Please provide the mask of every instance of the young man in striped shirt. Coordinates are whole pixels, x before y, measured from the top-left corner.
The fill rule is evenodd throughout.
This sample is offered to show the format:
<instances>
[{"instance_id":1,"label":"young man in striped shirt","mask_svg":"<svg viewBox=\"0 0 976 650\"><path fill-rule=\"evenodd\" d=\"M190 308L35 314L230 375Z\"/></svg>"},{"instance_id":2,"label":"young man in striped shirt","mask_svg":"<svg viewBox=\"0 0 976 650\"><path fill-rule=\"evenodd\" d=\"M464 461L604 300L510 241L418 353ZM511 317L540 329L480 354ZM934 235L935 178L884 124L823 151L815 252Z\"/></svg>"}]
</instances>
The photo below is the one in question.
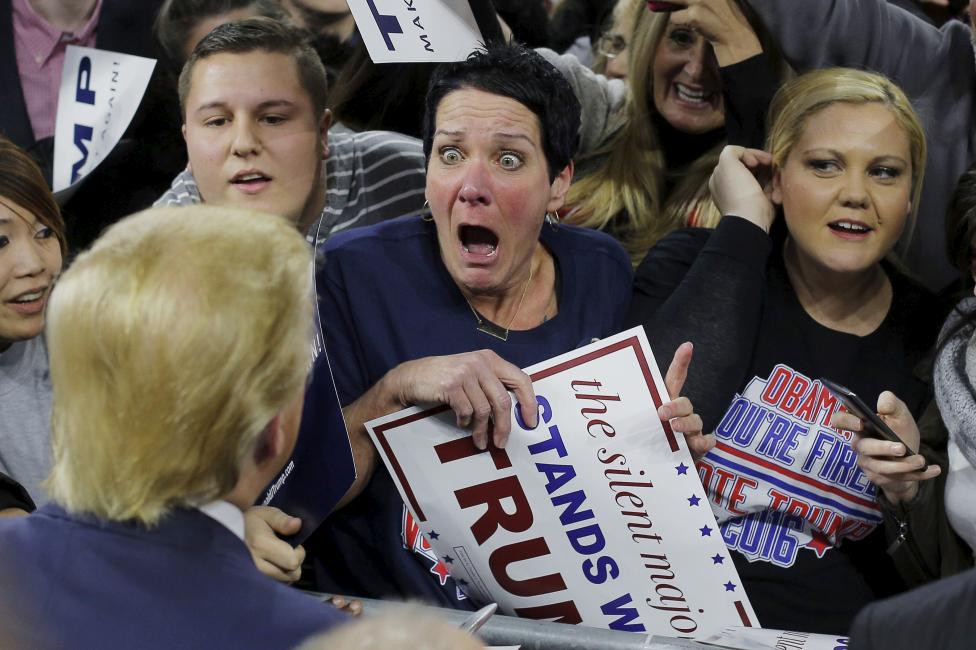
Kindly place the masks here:
<instances>
[{"instance_id":1,"label":"young man in striped shirt","mask_svg":"<svg viewBox=\"0 0 976 650\"><path fill-rule=\"evenodd\" d=\"M188 205L202 202L243 206L281 214L294 221L310 242L320 245L334 232L420 211L423 206L425 163L420 140L386 131L352 132L340 126L331 128L331 113L325 108L326 76L319 57L304 41L300 31L268 19L257 18L219 26L198 44L180 75L179 90L189 164L155 205Z\"/></svg>"}]
</instances>

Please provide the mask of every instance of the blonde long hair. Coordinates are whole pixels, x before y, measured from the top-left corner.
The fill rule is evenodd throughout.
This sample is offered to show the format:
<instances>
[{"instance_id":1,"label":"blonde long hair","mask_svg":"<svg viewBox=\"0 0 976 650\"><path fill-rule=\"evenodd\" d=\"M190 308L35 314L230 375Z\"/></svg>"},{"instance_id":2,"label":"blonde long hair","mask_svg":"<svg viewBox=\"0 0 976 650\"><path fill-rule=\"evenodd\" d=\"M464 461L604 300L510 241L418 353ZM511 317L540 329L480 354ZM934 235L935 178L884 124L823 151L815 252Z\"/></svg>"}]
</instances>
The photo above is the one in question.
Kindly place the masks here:
<instances>
[{"instance_id":1,"label":"blonde long hair","mask_svg":"<svg viewBox=\"0 0 976 650\"><path fill-rule=\"evenodd\" d=\"M603 145L577 159L578 178L570 188L566 202L570 209L565 219L568 223L610 231L624 246L636 268L652 245L669 232L686 224L710 228L716 226L721 216L710 197L708 180L726 143L723 139L686 167L668 195L664 196L667 169L659 138L650 118L656 111L653 101L652 74L655 52L666 31L669 20L668 12L638 11L630 39L628 84L630 91L624 110L624 125ZM767 32L761 29L751 12L743 8L763 47L776 64L782 78L788 77L790 72Z\"/></svg>"},{"instance_id":2,"label":"blonde long hair","mask_svg":"<svg viewBox=\"0 0 976 650\"><path fill-rule=\"evenodd\" d=\"M54 392L52 415L53 470L47 484L52 497L69 511L90 513L107 520L136 520L152 526L172 507L201 505L228 494L236 485L246 457L257 450L265 427L300 393L310 358L312 324L311 253L294 226L276 215L203 205L145 211L116 223L65 272L52 294L47 316L51 376Z\"/></svg>"},{"instance_id":3,"label":"blonde long hair","mask_svg":"<svg viewBox=\"0 0 976 650\"><path fill-rule=\"evenodd\" d=\"M580 157L577 168L585 171L589 164L600 164L596 170L579 178L569 189L567 204L571 209L565 220L569 223L609 231L625 246L635 268L652 245L667 233L683 225L689 214L697 214L696 225L714 226L720 217L708 195L707 182L725 141L718 144L690 165L664 202L665 159L650 116L655 112L651 75L655 51L668 26L668 14L644 10L638 15L630 41L628 83L631 90L626 104L624 125L604 144L593 151Z\"/></svg>"}]
</instances>

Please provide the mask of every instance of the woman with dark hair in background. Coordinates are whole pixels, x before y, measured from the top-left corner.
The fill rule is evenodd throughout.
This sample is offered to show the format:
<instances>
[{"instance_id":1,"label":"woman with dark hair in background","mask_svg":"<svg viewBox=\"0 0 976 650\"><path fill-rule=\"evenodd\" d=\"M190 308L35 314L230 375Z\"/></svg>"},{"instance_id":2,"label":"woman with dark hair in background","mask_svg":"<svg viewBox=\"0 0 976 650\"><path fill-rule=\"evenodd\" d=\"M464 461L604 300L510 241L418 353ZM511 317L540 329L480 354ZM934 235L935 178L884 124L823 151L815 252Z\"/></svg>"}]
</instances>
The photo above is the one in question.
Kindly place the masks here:
<instances>
[{"instance_id":1,"label":"woman with dark hair in background","mask_svg":"<svg viewBox=\"0 0 976 650\"><path fill-rule=\"evenodd\" d=\"M48 359L43 333L47 299L61 270L66 247L63 221L58 207L37 166L25 152L0 135L0 404L0 471L24 487L31 498L39 504L47 501L46 493L40 485L51 467L50 436L51 385L48 370ZM29 507L30 503L20 498L18 502Z\"/></svg>"}]
</instances>

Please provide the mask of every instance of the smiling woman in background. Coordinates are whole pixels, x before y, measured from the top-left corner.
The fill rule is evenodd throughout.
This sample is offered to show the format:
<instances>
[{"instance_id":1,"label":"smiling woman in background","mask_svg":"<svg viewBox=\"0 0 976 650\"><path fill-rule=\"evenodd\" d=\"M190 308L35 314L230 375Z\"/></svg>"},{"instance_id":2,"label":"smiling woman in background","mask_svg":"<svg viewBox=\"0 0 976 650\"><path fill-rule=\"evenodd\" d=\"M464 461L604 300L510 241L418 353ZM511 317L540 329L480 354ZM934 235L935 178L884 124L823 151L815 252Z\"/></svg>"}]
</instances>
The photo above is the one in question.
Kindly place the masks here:
<instances>
[{"instance_id":1,"label":"smiling woman in background","mask_svg":"<svg viewBox=\"0 0 976 650\"><path fill-rule=\"evenodd\" d=\"M0 404L0 472L16 480L39 505L47 500L40 483L47 475L51 465L49 424L51 403L51 391L46 347L42 336L47 298L61 270L65 244L64 225L59 208L35 163L19 148L0 135Z\"/></svg>"},{"instance_id":2,"label":"smiling woman in background","mask_svg":"<svg viewBox=\"0 0 976 650\"><path fill-rule=\"evenodd\" d=\"M607 231L622 243L636 266L654 243L669 232L684 225L715 227L720 217L709 196L707 181L726 142L726 102L723 92L723 76L737 64L750 59L749 68L736 68L753 78L750 83L735 83L743 97L735 102L747 107L758 98L771 96L777 79L771 46L763 43L735 0L710 0L710 13L696 13L694 25L687 23L690 11L652 12L643 3L631 8L634 18L632 31L626 34L628 65L626 83L594 75L573 58L546 51L541 52L569 78L584 108L580 153L576 158L578 178L569 190L564 211L566 222ZM755 85L763 85L763 92L756 92Z\"/></svg>"}]
</instances>

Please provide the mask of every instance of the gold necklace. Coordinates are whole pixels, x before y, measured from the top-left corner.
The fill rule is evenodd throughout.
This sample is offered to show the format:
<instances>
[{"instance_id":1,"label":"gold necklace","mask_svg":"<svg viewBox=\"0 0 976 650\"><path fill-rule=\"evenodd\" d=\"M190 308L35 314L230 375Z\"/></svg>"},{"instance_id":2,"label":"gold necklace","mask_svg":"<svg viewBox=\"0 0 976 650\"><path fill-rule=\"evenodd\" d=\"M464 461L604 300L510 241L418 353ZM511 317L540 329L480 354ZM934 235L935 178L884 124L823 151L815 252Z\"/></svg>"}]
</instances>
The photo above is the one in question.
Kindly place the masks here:
<instances>
[{"instance_id":1,"label":"gold necklace","mask_svg":"<svg viewBox=\"0 0 976 650\"><path fill-rule=\"evenodd\" d=\"M502 328L481 315L473 306L469 300L465 298L466 301L477 321L477 330L506 342L513 324L519 313L529 286L533 278L534 272L534 266L530 265L530 275L524 285L515 311L506 328Z\"/></svg>"}]
</instances>

